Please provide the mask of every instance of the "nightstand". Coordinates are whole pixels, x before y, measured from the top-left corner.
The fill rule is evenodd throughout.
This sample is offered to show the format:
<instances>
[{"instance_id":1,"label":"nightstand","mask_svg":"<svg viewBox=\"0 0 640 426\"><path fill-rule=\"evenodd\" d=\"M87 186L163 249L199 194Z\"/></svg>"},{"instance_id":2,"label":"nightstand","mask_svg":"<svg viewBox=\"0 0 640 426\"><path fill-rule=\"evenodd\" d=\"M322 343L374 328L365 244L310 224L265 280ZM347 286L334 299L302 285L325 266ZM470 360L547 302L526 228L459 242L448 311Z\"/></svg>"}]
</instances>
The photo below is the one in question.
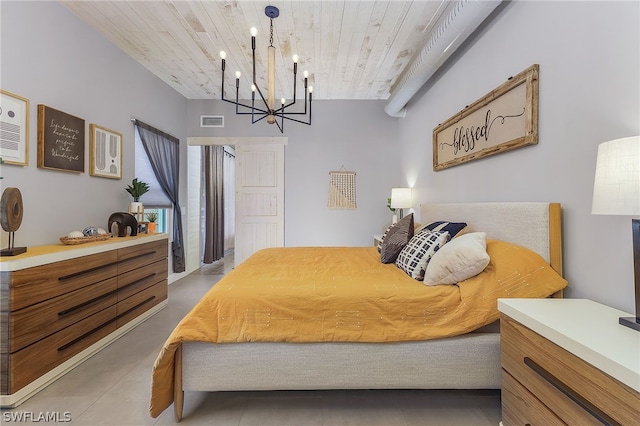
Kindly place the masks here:
<instances>
[{"instance_id":1,"label":"nightstand","mask_svg":"<svg viewBox=\"0 0 640 426\"><path fill-rule=\"evenodd\" d=\"M630 314L584 299L500 299L497 304L501 313L502 425L602 424L623 425L639 424L640 416L640 333L618 324L618 318Z\"/></svg>"},{"instance_id":2,"label":"nightstand","mask_svg":"<svg viewBox=\"0 0 640 426\"><path fill-rule=\"evenodd\" d=\"M383 234L377 234L373 236L374 241L373 244L376 247L382 242Z\"/></svg>"}]
</instances>

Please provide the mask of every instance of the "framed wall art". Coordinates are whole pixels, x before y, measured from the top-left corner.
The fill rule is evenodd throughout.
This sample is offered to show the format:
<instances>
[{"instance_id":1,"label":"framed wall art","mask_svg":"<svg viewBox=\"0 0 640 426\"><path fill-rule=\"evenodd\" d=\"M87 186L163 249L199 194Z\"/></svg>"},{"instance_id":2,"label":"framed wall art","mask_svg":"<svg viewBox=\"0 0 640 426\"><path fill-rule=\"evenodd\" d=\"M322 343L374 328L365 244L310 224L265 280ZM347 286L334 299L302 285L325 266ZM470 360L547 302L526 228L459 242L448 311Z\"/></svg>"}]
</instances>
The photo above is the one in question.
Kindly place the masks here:
<instances>
[{"instance_id":1,"label":"framed wall art","mask_svg":"<svg viewBox=\"0 0 640 426\"><path fill-rule=\"evenodd\" d=\"M436 127L433 132L433 169L437 171L477 159L504 152L528 145L538 144L538 95L539 65L534 64L444 122Z\"/></svg>"},{"instance_id":2,"label":"framed wall art","mask_svg":"<svg viewBox=\"0 0 640 426\"><path fill-rule=\"evenodd\" d=\"M29 100L17 95L4 90L0 89L0 156L5 164L28 165L29 143Z\"/></svg>"},{"instance_id":3,"label":"framed wall art","mask_svg":"<svg viewBox=\"0 0 640 426\"><path fill-rule=\"evenodd\" d=\"M90 141L90 163L89 172L91 176L95 176L116 179L121 179L122 175L122 134L93 123L89 125Z\"/></svg>"},{"instance_id":4,"label":"framed wall art","mask_svg":"<svg viewBox=\"0 0 640 426\"><path fill-rule=\"evenodd\" d=\"M80 173L84 173L85 143L85 120L47 106L38 104L38 167L48 169Z\"/></svg>"}]
</instances>

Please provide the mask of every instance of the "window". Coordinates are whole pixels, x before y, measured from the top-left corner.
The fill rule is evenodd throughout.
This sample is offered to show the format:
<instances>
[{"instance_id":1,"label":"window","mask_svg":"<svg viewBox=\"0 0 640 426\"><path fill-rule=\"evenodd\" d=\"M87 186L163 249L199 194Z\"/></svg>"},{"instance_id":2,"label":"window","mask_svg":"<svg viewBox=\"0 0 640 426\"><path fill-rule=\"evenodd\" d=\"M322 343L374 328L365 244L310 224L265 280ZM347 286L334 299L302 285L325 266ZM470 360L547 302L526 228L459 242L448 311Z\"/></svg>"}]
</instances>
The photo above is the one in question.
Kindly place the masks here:
<instances>
[{"instance_id":1,"label":"window","mask_svg":"<svg viewBox=\"0 0 640 426\"><path fill-rule=\"evenodd\" d=\"M141 141L137 127L134 127L135 141L135 177L149 184L150 190L145 194L141 200L144 203L145 215L144 221L148 220L147 214L153 211L158 213L156 232L161 233L168 233L171 237L171 229L173 210L169 199L160 186L154 173Z\"/></svg>"}]
</instances>

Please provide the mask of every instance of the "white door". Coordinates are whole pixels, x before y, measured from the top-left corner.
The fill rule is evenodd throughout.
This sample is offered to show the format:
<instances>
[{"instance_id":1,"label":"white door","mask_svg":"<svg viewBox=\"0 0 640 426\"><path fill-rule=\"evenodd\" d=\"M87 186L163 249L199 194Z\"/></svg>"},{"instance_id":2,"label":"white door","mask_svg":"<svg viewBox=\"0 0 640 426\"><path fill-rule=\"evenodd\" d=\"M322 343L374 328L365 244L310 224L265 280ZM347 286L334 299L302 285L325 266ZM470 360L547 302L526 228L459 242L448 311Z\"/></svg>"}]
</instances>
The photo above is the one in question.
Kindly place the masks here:
<instances>
[{"instance_id":1,"label":"white door","mask_svg":"<svg viewBox=\"0 0 640 426\"><path fill-rule=\"evenodd\" d=\"M235 233L235 245L234 260L236 266L260 249L271 247L284 247L284 144L236 144Z\"/></svg>"}]
</instances>

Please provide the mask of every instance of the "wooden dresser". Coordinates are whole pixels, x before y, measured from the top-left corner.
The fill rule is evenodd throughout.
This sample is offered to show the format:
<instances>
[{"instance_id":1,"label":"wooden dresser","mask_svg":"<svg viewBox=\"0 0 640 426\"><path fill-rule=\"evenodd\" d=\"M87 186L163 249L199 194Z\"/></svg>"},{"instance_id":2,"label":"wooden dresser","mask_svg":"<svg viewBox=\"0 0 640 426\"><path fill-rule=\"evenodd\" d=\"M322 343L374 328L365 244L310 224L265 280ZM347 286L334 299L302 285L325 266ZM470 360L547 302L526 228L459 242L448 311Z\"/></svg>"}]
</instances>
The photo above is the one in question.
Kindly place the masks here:
<instances>
[{"instance_id":1,"label":"wooden dresser","mask_svg":"<svg viewBox=\"0 0 640 426\"><path fill-rule=\"evenodd\" d=\"M112 238L106 241L72 246L55 245L29 248L27 253L12 257L3 257L0 262L1 277L0 330L0 391L3 406L15 406L166 305L167 301L168 243L166 233L132 237Z\"/></svg>"},{"instance_id":2,"label":"wooden dresser","mask_svg":"<svg viewBox=\"0 0 640 426\"><path fill-rule=\"evenodd\" d=\"M565 424L594 425L640 425L640 333L618 324L618 317L630 314L584 299L500 299L498 306L501 313L502 414L503 426L522 425L561 425Z\"/></svg>"}]
</instances>

